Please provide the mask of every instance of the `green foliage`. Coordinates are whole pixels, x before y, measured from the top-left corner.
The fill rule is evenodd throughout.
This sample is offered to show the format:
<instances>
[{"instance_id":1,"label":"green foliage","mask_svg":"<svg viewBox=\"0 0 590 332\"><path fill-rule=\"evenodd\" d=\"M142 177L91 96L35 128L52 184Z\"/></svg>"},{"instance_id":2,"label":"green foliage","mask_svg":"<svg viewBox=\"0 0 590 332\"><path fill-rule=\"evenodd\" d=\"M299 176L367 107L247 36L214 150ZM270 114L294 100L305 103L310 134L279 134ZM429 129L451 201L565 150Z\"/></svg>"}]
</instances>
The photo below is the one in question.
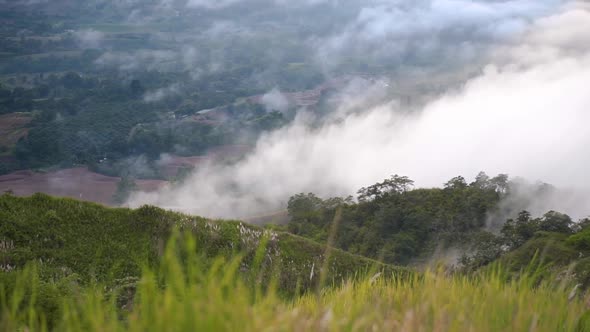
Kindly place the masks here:
<instances>
[{"instance_id":1,"label":"green foliage","mask_svg":"<svg viewBox=\"0 0 590 332\"><path fill-rule=\"evenodd\" d=\"M382 260L389 263L407 264L416 259L430 255L439 244L446 246L465 240L466 234L479 231L485 224L487 216L495 208L501 197L501 193L491 181L481 179L476 183L468 185L459 178L452 179L444 189L410 189L413 182L407 178L395 175L388 179L359 191L359 203L353 204L351 199L333 199L323 200L312 194L300 194L292 197L289 202L289 214L291 218L287 229L297 234L318 240L326 240L330 229L336 208L342 207L342 219L337 230L335 245L347 251ZM470 242L458 244L467 246Z\"/></svg>"},{"instance_id":2,"label":"green foliage","mask_svg":"<svg viewBox=\"0 0 590 332\"><path fill-rule=\"evenodd\" d=\"M587 229L587 228L569 237L566 244L570 245L579 250L590 251L590 229Z\"/></svg>"},{"instance_id":3,"label":"green foliage","mask_svg":"<svg viewBox=\"0 0 590 332\"><path fill-rule=\"evenodd\" d=\"M543 216L539 222L539 228L541 231L561 233L568 234L572 233L573 221L568 215L561 213L553 211L549 211Z\"/></svg>"},{"instance_id":4,"label":"green foliage","mask_svg":"<svg viewBox=\"0 0 590 332\"><path fill-rule=\"evenodd\" d=\"M573 272L576 281L580 284L583 289L588 289L590 286L590 257L582 257L584 258L576 259L574 264L568 268L573 268Z\"/></svg>"},{"instance_id":5,"label":"green foliage","mask_svg":"<svg viewBox=\"0 0 590 332\"><path fill-rule=\"evenodd\" d=\"M471 248L472 254L465 254L461 257L459 262L464 270L469 271L474 271L493 262L499 258L500 258L504 251L505 240L489 232L481 231L473 235L472 242L473 244Z\"/></svg>"},{"instance_id":6,"label":"green foliage","mask_svg":"<svg viewBox=\"0 0 590 332\"><path fill-rule=\"evenodd\" d=\"M0 330L7 331L14 331L18 329L17 322L25 322L30 329L38 331L44 329L55 330L57 323L63 318L63 300L71 299L81 291L75 275L51 280L43 280L35 264L29 264L19 271L0 273L0 301L3 305L0 321Z\"/></svg>"},{"instance_id":7,"label":"green foliage","mask_svg":"<svg viewBox=\"0 0 590 332\"><path fill-rule=\"evenodd\" d=\"M508 219L502 228L501 233L507 245L513 249L519 247L534 236L536 232L542 231L568 234L572 233L573 222L570 217L564 214L553 211L548 212L541 218L533 219L528 211L521 211L516 219Z\"/></svg>"},{"instance_id":8,"label":"green foliage","mask_svg":"<svg viewBox=\"0 0 590 332\"><path fill-rule=\"evenodd\" d=\"M572 286L559 268L588 253L579 240L585 230L573 235L538 231L524 244L500 258L507 270L490 267L474 275L451 275L444 273L417 274L350 254L297 236L229 221L217 222L170 212L147 206L136 210L107 208L94 204L38 194L30 198L20 198L9 195L0 196L0 264L4 272L0 272L0 330L107 330L111 331L164 329L175 330L258 330L263 327L319 329L324 328L362 330L375 327L394 330L400 323L417 330L529 330L533 324L538 332L587 328L583 296L569 295ZM289 202L290 212L299 218L329 219L328 228L337 220L344 226L349 209L369 209L369 205L391 208L383 215L392 215L401 205L385 205L390 202L409 204L408 198L417 199L412 190L359 204L343 199L322 200L312 194L297 195ZM412 256L417 238L406 232L397 232L381 253L386 261L399 259L398 253ZM493 261L499 238L489 233L480 233L473 239L487 250L474 257L477 261ZM574 268L575 280L587 286L590 273L588 258L582 258ZM550 213L543 218L565 221L562 215ZM532 218L524 211L518 217L527 223ZM421 209L437 207L423 200ZM523 273L533 260L538 267ZM561 283L555 284L555 273L560 273ZM418 224L420 218L406 219ZM446 189L447 195L458 188ZM418 190L423 196L430 191ZM470 185L459 190L470 190Z\"/></svg>"},{"instance_id":9,"label":"green foliage","mask_svg":"<svg viewBox=\"0 0 590 332\"><path fill-rule=\"evenodd\" d=\"M309 23L326 33L332 29L332 24L319 19L317 11L304 10L307 23L303 25L277 8L261 8L259 4L239 13L241 22L252 29L252 34L237 36L233 33L223 33L214 37L207 32L214 22L224 21L237 12L209 11L204 16L195 10L183 11L181 15L163 15L162 9L153 1L116 3L70 2L24 6L16 0L0 11L3 24L0 28L0 113L31 112L36 115L29 132L10 154L19 160L10 170L56 166L86 165L93 167L105 158L115 163L142 155L155 160L163 153L186 155L199 155L214 147L227 144L253 144L261 133L279 128L292 120L291 114L265 111L258 97L276 86L286 93L318 88L323 91L326 81L325 69L317 64L306 40L310 36ZM143 13L155 19L131 24L126 20L130 12ZM111 165L102 165L96 170L121 176L125 171ZM87 45L81 35L89 31L97 34L97 42ZM260 23L260 15L280 23L270 30ZM208 117L198 112L212 109L221 111L214 116ZM171 32L176 38L161 38Z\"/></svg>"},{"instance_id":10,"label":"green foliage","mask_svg":"<svg viewBox=\"0 0 590 332\"><path fill-rule=\"evenodd\" d=\"M390 194L398 194L402 193L406 191L413 185L413 181L408 178L404 176L393 175L390 179L386 179L382 182L365 188L361 188L358 192L358 197L359 201L364 201L382 198Z\"/></svg>"},{"instance_id":11,"label":"green foliage","mask_svg":"<svg viewBox=\"0 0 590 332\"><path fill-rule=\"evenodd\" d=\"M336 250L325 260L325 246L290 234L266 230L232 221L217 222L166 211L158 208L146 206L136 210L107 208L99 205L67 199L55 199L40 193L28 198L20 198L10 195L0 196L0 239L7 249L0 252L0 262L4 267L21 268L31 261L41 262L40 268L42 275L51 278L78 275L83 284L95 280L111 285L126 278L138 277L143 266L157 267L168 237L176 227L182 232L191 233L196 239L200 252L210 260L222 256L228 259L238 253L245 257L243 268L248 271L248 264L253 260L262 240L268 238L265 255L265 264L269 264L269 271L279 268L283 272L278 278L282 292L295 292L299 283L300 290L308 289L318 281L310 276L311 270L325 265L329 280L341 280L374 266L379 266L390 271L405 271L390 266L386 266L365 258Z\"/></svg>"},{"instance_id":12,"label":"green foliage","mask_svg":"<svg viewBox=\"0 0 590 332\"><path fill-rule=\"evenodd\" d=\"M66 166L86 164L102 172L123 175L126 171L104 165L93 167L106 158L115 164L129 157L145 156L151 160L157 160L164 152L185 155L199 155L216 146L254 141L263 132L279 128L289 121L281 112L268 113L247 103L234 104L236 99L252 91L216 98L208 90L220 88L215 86L202 87L199 94L186 95L149 102L143 98L151 89L145 86L143 81L153 81L155 85L164 84L168 78L151 73L138 73L137 78L126 84L119 76L85 76L73 70L60 76L52 75L39 79L39 86L31 89L19 88L4 91L0 89L0 113L23 111L32 111L34 117L27 134L17 143L13 154L18 160L20 168L37 168L57 165ZM194 120L186 118L206 108L216 108L217 115L211 120L206 115ZM175 74L168 79L188 80Z\"/></svg>"},{"instance_id":13,"label":"green foliage","mask_svg":"<svg viewBox=\"0 0 590 332\"><path fill-rule=\"evenodd\" d=\"M335 215L335 209L346 206L352 203L352 197L346 199L338 198L334 198L323 200L312 193L305 194L301 193L291 197L288 202L287 208L289 215L292 219L286 228L292 233L306 236L320 242L325 242L328 238L331 223Z\"/></svg>"},{"instance_id":14,"label":"green foliage","mask_svg":"<svg viewBox=\"0 0 590 332\"><path fill-rule=\"evenodd\" d=\"M218 294L226 294L218 302L228 304L236 297L227 292L240 285L236 291L246 299L258 298L260 292L271 291L282 296L291 296L326 285L339 284L345 280L378 272L402 276L409 275L409 271L380 264L374 261L324 246L303 238L230 221L217 222L165 211L158 208L146 206L136 210L107 208L95 204L37 194L29 198L20 198L10 195L0 196L0 308L0 328L12 330L25 324L34 330L46 328L60 330L64 328L82 330L97 328L104 323L89 317L113 318L111 327L120 323L119 316L130 314L124 308L156 308L164 303L159 300L160 292L173 291L174 297L180 293L193 296L198 289L199 296L210 299ZM137 282L142 270L155 272L144 273L142 281ZM145 321L141 324L152 324L156 321ZM97 314L94 309L105 310ZM177 279L184 274L187 278ZM129 319L139 312L134 312Z\"/></svg>"},{"instance_id":15,"label":"green foliage","mask_svg":"<svg viewBox=\"0 0 590 332\"><path fill-rule=\"evenodd\" d=\"M138 212L122 209L107 209L99 205L66 199L55 199L42 194L37 194L29 198L20 198L9 195L0 196L0 238L11 244L11 250L1 252L3 264L22 268L28 261L43 261L42 270L49 276L60 276L77 274L84 280L110 281L139 274L142 263L154 262L157 255L153 234L158 228L157 221L141 217Z\"/></svg>"},{"instance_id":16,"label":"green foliage","mask_svg":"<svg viewBox=\"0 0 590 332\"><path fill-rule=\"evenodd\" d=\"M575 259L579 257L579 252L566 243L568 236L564 234L544 232L537 232L534 237L515 250L508 253L499 260L509 269L516 272L524 268L537 256L538 264L541 265L551 266L555 268L566 267Z\"/></svg>"},{"instance_id":17,"label":"green foliage","mask_svg":"<svg viewBox=\"0 0 590 332\"><path fill-rule=\"evenodd\" d=\"M565 282L558 284L537 280L534 270L507 281L505 271L499 267L475 276L450 275L442 271L426 271L419 275L403 276L387 273L377 273L340 283L288 300L278 295L276 278L268 281L255 277L264 271L264 265L258 265L253 271L251 280L240 277L244 258L237 256L229 258L218 257L211 263L204 261L196 248L197 242L189 237L182 240L183 245L177 245L176 240L169 241L159 269L145 269L128 303L122 305L117 300L125 291L125 287L107 288L93 284L73 292L68 288L63 289L54 281L43 284L31 268L13 274L14 285L3 288L8 296L0 298L0 328L8 330L103 331L251 331L270 330L293 331L346 330L353 331L406 329L413 331L585 331L589 328L588 313L583 298L570 290L572 286Z\"/></svg>"},{"instance_id":18,"label":"green foliage","mask_svg":"<svg viewBox=\"0 0 590 332\"><path fill-rule=\"evenodd\" d=\"M0 115L10 113L26 111L31 111L34 105L33 98L40 97L40 94L35 92L34 90L26 90L22 88L15 88L11 90L4 88L0 85Z\"/></svg>"},{"instance_id":19,"label":"green foliage","mask_svg":"<svg viewBox=\"0 0 590 332\"><path fill-rule=\"evenodd\" d=\"M359 190L359 202L355 204L351 199L333 198L324 200L311 193L294 195L288 202L288 212L291 219L287 226L288 231L319 241L325 241L335 232L334 245L347 251L391 263L403 265L427 261L437 251L453 250L462 254L458 263L465 271L474 271L526 245L541 249L531 244L532 239L541 234L561 234L566 237L577 231L566 243L552 244L557 253L571 252L572 248L590 249L590 240L586 240L587 219L575 225L569 216L551 210L539 218L533 218L528 211L521 211L515 219L507 219L498 234L489 232L486 225L499 208L500 199L508 198L510 189L507 175L502 174L492 178L481 172L472 183L468 184L463 177L456 177L447 182L443 189L410 189L413 182L406 177L394 176L379 183ZM531 260L536 251L523 249L527 253L515 266L521 266ZM337 209L343 212L336 228L333 232ZM560 257L547 256L547 262Z\"/></svg>"},{"instance_id":20,"label":"green foliage","mask_svg":"<svg viewBox=\"0 0 590 332\"><path fill-rule=\"evenodd\" d=\"M554 211L550 211L541 218L532 218L529 212L521 211L516 219L509 219L502 228L500 236L488 233L482 238L475 238L476 245L471 248L471 253L462 257L461 261L463 269L470 271L476 270L494 261L498 261L513 273L517 273L528 267L533 259L545 277L555 273L566 275L573 271L571 278L577 282L584 288L590 287L590 233L585 226L586 220L582 220L579 224L574 225L570 217Z\"/></svg>"},{"instance_id":21,"label":"green foliage","mask_svg":"<svg viewBox=\"0 0 590 332\"><path fill-rule=\"evenodd\" d=\"M501 232L508 245L512 248L516 248L520 246L530 239L534 236L535 232L539 231L539 219L532 219L530 213L527 211L522 211L515 220L513 219L508 219L502 228Z\"/></svg>"}]
</instances>

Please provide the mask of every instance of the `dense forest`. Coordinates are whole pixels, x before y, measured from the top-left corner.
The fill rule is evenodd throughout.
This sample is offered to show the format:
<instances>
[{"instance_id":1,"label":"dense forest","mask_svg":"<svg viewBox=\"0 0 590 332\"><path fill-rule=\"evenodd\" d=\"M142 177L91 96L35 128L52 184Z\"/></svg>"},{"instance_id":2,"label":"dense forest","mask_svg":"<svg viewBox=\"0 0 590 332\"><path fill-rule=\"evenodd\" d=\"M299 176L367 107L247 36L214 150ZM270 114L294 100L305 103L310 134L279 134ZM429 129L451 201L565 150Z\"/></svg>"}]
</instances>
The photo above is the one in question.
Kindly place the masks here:
<instances>
[{"instance_id":1,"label":"dense forest","mask_svg":"<svg viewBox=\"0 0 590 332\"><path fill-rule=\"evenodd\" d=\"M509 201L516 185L507 175L501 174L491 178L481 171L472 183L467 183L463 177L456 177L448 181L443 188L413 189L410 178L396 175L379 183L360 189L357 202L351 197L322 199L311 193L294 195L288 202L288 211L291 218L286 227L290 232L321 242L331 241L333 245L344 250L392 264L418 266L431 263L437 259L467 271L474 271L499 259L517 271L532 260L537 251L549 256L548 260L562 268L576 258L583 258L588 234L588 218L574 222L568 215L554 211L549 211L538 217L534 217L526 210L519 211L520 205L501 205L500 201ZM579 273L581 283L587 284L588 272ZM585 260L581 260L580 271L585 271ZM519 256L518 263L512 260ZM543 188L547 184L538 184ZM453 254L450 261L447 256Z\"/></svg>"},{"instance_id":2,"label":"dense forest","mask_svg":"<svg viewBox=\"0 0 590 332\"><path fill-rule=\"evenodd\" d=\"M325 82L319 69L309 67L310 57L297 45L281 46L281 54L267 54L266 47L282 39L289 29L285 26L281 33L261 33L249 40L229 35L213 40L203 31L198 32L189 50L180 39L228 13L210 12L213 16L196 27L194 22L164 18L158 25L159 32L154 31L153 23L128 24L121 15L131 9L124 4L116 5L101 4L94 7L88 3L71 4L63 1L34 12L15 3L0 9L0 19L3 23L0 33L0 96L0 121L10 122L13 116L27 115L31 120L23 126L6 129L11 139L0 139L0 175L18 169L34 169L83 165L104 174L123 175L138 171L124 164L127 158L147 157L149 171L133 174L137 177L161 178L152 162L159 159L164 152L184 156L204 154L209 148L229 144L253 144L260 133L280 127L293 118L283 108L281 112L245 98L263 94L277 86L285 92L312 89ZM55 17L52 6L65 6L64 16ZM199 116L199 112L212 109L216 112ZM154 10L150 4L140 4L140 8ZM215 69L201 70L215 64Z\"/></svg>"},{"instance_id":3,"label":"dense forest","mask_svg":"<svg viewBox=\"0 0 590 332\"><path fill-rule=\"evenodd\" d=\"M5 153L11 153L17 161L12 168L37 168L55 165L69 166L83 164L108 173L121 174L121 161L130 156L145 156L150 160L158 160L162 153L175 153L181 155L198 155L206 152L208 148L229 144L252 144L248 137L254 138L261 132L280 127L287 119L279 112L267 113L264 108L250 103L232 104L238 96L223 97L221 101L210 102L195 96L193 102L180 98L148 103L144 101L144 83L138 79L123 83L115 77L111 79L83 78L79 73L69 72L59 78L54 75L40 81L43 87L26 90L19 88L1 90L3 113L27 112L32 114L27 137L21 137L14 147L3 146ZM225 104L231 104L223 112L232 115L231 121L194 120L187 117L205 109ZM211 96L206 87L201 94ZM251 91L241 95L246 96L256 93ZM5 164L3 172L11 171Z\"/></svg>"}]
</instances>

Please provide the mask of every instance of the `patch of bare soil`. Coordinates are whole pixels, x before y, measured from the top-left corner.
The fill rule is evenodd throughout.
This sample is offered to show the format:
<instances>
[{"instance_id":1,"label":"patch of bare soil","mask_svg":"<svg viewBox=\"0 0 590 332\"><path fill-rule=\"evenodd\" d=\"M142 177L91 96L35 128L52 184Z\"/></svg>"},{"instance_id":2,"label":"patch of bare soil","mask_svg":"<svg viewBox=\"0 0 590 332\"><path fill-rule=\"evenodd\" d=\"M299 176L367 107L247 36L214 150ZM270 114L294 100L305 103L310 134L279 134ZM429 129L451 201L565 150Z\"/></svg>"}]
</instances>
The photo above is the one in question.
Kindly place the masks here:
<instances>
[{"instance_id":1,"label":"patch of bare soil","mask_svg":"<svg viewBox=\"0 0 590 332\"><path fill-rule=\"evenodd\" d=\"M27 135L28 131L27 124L33 119L29 113L9 113L11 114L0 115L0 145L8 148L14 146L20 138Z\"/></svg>"},{"instance_id":2,"label":"patch of bare soil","mask_svg":"<svg viewBox=\"0 0 590 332\"><path fill-rule=\"evenodd\" d=\"M72 198L99 203L106 205L112 205L112 199L117 187L120 178L116 177L111 177L92 172L85 168L81 167L77 168L65 169L52 172L40 173L27 170L14 172L6 175L0 176L0 193L10 191L19 196L29 196L38 192L44 193L55 196ZM165 181L157 180L136 180L136 183L140 190L145 191L155 191L165 184Z\"/></svg>"},{"instance_id":3,"label":"patch of bare soil","mask_svg":"<svg viewBox=\"0 0 590 332\"><path fill-rule=\"evenodd\" d=\"M10 191L19 196L29 196L38 192L61 197L67 197L109 205L112 205L112 199L121 178L107 176L92 172L85 167L79 167L43 173L29 170L23 170L0 176L0 194ZM166 176L171 178L175 176L182 167L198 167L208 162L234 160L243 156L252 147L244 145L229 145L212 149L204 156L183 157L171 155L161 161L161 172ZM134 180L140 191L149 192L157 190L169 182L160 180L139 180Z\"/></svg>"},{"instance_id":4,"label":"patch of bare soil","mask_svg":"<svg viewBox=\"0 0 590 332\"><path fill-rule=\"evenodd\" d=\"M246 145L227 145L210 149L206 155L185 157L174 155L168 155L159 161L160 171L163 176L168 179L175 177L181 168L197 168L211 162L230 162L238 160L246 154L253 147Z\"/></svg>"}]
</instances>

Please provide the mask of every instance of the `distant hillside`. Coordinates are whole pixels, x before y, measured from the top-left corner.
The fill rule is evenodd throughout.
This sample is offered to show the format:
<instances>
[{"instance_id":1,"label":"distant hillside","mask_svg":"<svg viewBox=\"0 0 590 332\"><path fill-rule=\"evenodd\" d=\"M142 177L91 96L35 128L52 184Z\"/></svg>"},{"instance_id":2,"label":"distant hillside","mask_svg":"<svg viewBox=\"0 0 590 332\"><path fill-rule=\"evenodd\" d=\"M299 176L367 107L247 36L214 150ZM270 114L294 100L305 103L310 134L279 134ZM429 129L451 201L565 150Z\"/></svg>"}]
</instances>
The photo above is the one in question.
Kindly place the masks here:
<instances>
[{"instance_id":1,"label":"distant hillside","mask_svg":"<svg viewBox=\"0 0 590 332\"><path fill-rule=\"evenodd\" d=\"M459 271L469 274L495 267L497 263L515 275L524 270L532 270L542 276L556 276L576 282L586 290L590 285L590 219L573 220L569 215L550 210L537 218L523 208L529 203L514 196L518 191L519 184L502 175L491 178L481 172L473 183L467 184L462 177L455 178L446 183L444 188L411 189L412 181L405 177L396 176L360 190L357 203L350 198L337 198L322 199L311 193L294 195L289 201L288 209L290 220L285 227L293 233L321 242L332 236L334 246L353 253L380 260L389 264L427 266L439 260ZM526 199L542 201L553 189L544 184L531 186L535 194ZM334 220L338 220L338 228L334 229Z\"/></svg>"},{"instance_id":2,"label":"distant hillside","mask_svg":"<svg viewBox=\"0 0 590 332\"><path fill-rule=\"evenodd\" d=\"M522 270L534 268L538 269L538 272L547 275L556 275L562 277L569 276L585 290L590 286L590 229L585 229L575 234L566 234L546 232L539 232L535 233L534 237L526 242L521 246L498 259L499 263L515 273L520 273Z\"/></svg>"},{"instance_id":3,"label":"distant hillside","mask_svg":"<svg viewBox=\"0 0 590 332\"><path fill-rule=\"evenodd\" d=\"M404 268L397 268L335 249L326 250L326 246L291 234L263 229L236 221L217 221L165 211L155 207L146 206L136 210L108 208L100 205L68 199L55 198L42 194L36 194L27 198L4 195L0 196L0 270L7 271L22 267L28 262L35 261L40 263L42 275L47 278L75 276L83 283L95 280L108 284L131 277L139 277L142 267L146 264L153 267L157 266L167 241L174 228L194 234L197 241L197 251L208 259L223 256L230 257L236 254L244 255L243 266L239 269L246 273L264 237L266 242L263 262L269 271L277 271L281 290L292 292L297 288L306 289L318 282L323 267L327 267L326 280L337 282L351 276L360 276L364 270L407 273Z\"/></svg>"},{"instance_id":4,"label":"distant hillside","mask_svg":"<svg viewBox=\"0 0 590 332\"><path fill-rule=\"evenodd\" d=\"M311 193L294 195L288 202L288 211L291 219L286 228L293 233L322 242L326 240L331 233L335 210L341 210L341 219L336 233L335 246L347 251L393 264L402 265L427 262L437 250L455 249L468 250L477 234L485 230L486 224L493 215L500 214L499 202L507 196L509 184L507 175L501 175L491 178L481 172L473 183L468 184L463 177L455 177L445 184L444 188L414 189L412 180L396 175L359 191L358 203L351 199L337 198L322 199Z\"/></svg>"}]
</instances>

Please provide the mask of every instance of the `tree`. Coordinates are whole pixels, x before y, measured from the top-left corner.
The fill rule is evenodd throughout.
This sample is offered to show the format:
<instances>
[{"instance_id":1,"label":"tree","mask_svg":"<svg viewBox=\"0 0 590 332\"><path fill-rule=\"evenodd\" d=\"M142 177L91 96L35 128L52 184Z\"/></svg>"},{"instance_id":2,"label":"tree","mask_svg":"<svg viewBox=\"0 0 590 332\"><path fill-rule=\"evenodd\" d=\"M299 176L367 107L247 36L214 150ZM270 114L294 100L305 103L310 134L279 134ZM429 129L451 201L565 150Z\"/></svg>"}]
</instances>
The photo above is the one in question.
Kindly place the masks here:
<instances>
[{"instance_id":1,"label":"tree","mask_svg":"<svg viewBox=\"0 0 590 332\"><path fill-rule=\"evenodd\" d=\"M323 200L311 193L306 194L302 193L290 198L288 204L288 212L291 219L288 226L288 230L293 233L296 234L309 237L317 241L324 241L327 237L327 222L329 219L324 216Z\"/></svg>"},{"instance_id":2,"label":"tree","mask_svg":"<svg viewBox=\"0 0 590 332\"><path fill-rule=\"evenodd\" d=\"M469 185L482 189L487 189L491 187L490 178L486 173L482 171L483 172L479 172L475 179L475 181Z\"/></svg>"},{"instance_id":3,"label":"tree","mask_svg":"<svg viewBox=\"0 0 590 332\"><path fill-rule=\"evenodd\" d=\"M497 192L502 193L507 193L507 192L509 188L509 178L507 174L500 174L495 177L489 180L492 186Z\"/></svg>"},{"instance_id":4,"label":"tree","mask_svg":"<svg viewBox=\"0 0 590 332\"><path fill-rule=\"evenodd\" d=\"M474 246L471 254L464 254L459 260L460 265L465 269L469 271L472 271L482 266L489 264L501 256L504 251L502 239L494 234L484 231L475 234L473 240Z\"/></svg>"},{"instance_id":5,"label":"tree","mask_svg":"<svg viewBox=\"0 0 590 332\"><path fill-rule=\"evenodd\" d=\"M578 232L580 232L590 228L590 218L584 218L580 220L579 220L575 226L575 230Z\"/></svg>"},{"instance_id":6,"label":"tree","mask_svg":"<svg viewBox=\"0 0 590 332\"><path fill-rule=\"evenodd\" d=\"M539 223L539 229L543 231L552 232L564 233L568 234L572 232L573 221L568 215L561 213L553 211L548 211L541 219Z\"/></svg>"},{"instance_id":7,"label":"tree","mask_svg":"<svg viewBox=\"0 0 590 332\"><path fill-rule=\"evenodd\" d=\"M289 214L293 219L298 220L307 219L312 216L315 212L321 208L323 201L318 197L312 193L301 193L293 196L289 199L287 209Z\"/></svg>"},{"instance_id":8,"label":"tree","mask_svg":"<svg viewBox=\"0 0 590 332\"><path fill-rule=\"evenodd\" d=\"M532 219L530 212L526 211L521 211L516 219L508 219L502 228L501 233L504 238L507 245L512 249L519 247L534 236L535 232L540 230L538 219Z\"/></svg>"},{"instance_id":9,"label":"tree","mask_svg":"<svg viewBox=\"0 0 590 332\"><path fill-rule=\"evenodd\" d=\"M368 187L363 187L357 192L359 201L368 201L383 197L390 194L400 194L409 190L413 186L414 182L405 176L394 175L387 179L382 182L373 185Z\"/></svg>"},{"instance_id":10,"label":"tree","mask_svg":"<svg viewBox=\"0 0 590 332\"><path fill-rule=\"evenodd\" d=\"M465 178L461 176L458 176L453 178L446 183L444 185L446 190L447 189L462 189L467 187L467 184Z\"/></svg>"}]
</instances>

